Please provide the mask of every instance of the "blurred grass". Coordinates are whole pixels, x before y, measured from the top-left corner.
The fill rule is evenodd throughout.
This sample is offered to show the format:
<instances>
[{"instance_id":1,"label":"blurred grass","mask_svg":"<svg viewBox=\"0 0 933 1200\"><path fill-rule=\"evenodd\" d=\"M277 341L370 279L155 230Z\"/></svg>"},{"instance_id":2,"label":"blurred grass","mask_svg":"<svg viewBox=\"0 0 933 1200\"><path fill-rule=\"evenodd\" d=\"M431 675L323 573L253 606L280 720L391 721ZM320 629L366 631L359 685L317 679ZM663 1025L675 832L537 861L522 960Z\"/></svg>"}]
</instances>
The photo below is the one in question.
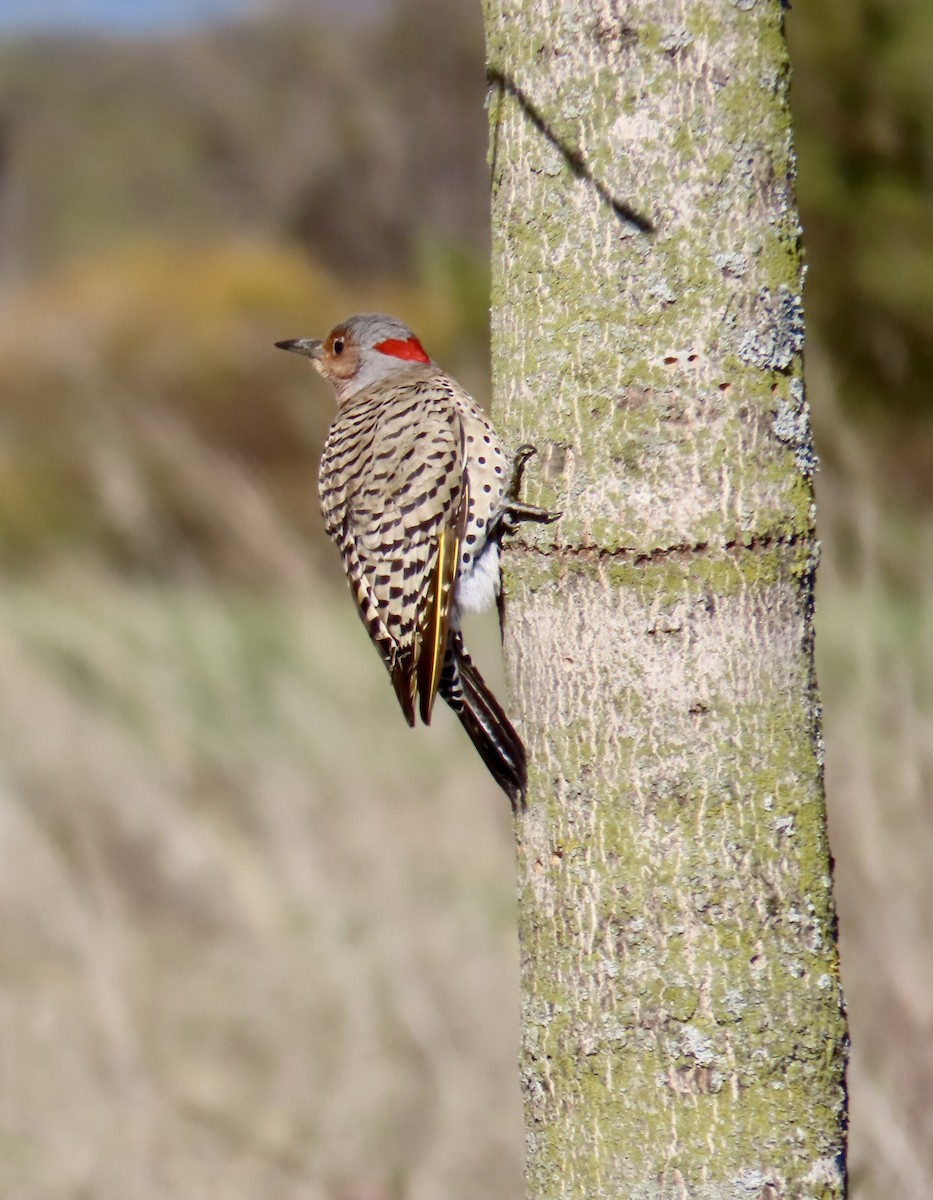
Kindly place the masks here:
<instances>
[{"instance_id":1,"label":"blurred grass","mask_svg":"<svg viewBox=\"0 0 933 1200\"><path fill-rule=\"evenodd\" d=\"M0 1193L6 1196L182 1197L518 1195L521 1135L515 1059L517 1012L510 821L501 797L446 712L430 731L410 732L396 711L384 672L345 596L290 597L126 581L75 569L58 577L6 586L0 600L0 904L4 912L0 980Z\"/></svg>"},{"instance_id":2,"label":"blurred grass","mask_svg":"<svg viewBox=\"0 0 933 1200\"><path fill-rule=\"evenodd\" d=\"M887 469L871 439L844 419L836 398L837 384L825 355L815 346L807 361L819 445L832 446L832 462L818 478L817 497L823 557L818 576L816 655L823 700L830 840L834 856L843 981L848 1004L852 1047L849 1077L851 1194L854 1200L877 1200L894 1194L903 1200L923 1200L933 1193L933 839L930 835L933 755L933 528L886 486Z\"/></svg>"}]
</instances>

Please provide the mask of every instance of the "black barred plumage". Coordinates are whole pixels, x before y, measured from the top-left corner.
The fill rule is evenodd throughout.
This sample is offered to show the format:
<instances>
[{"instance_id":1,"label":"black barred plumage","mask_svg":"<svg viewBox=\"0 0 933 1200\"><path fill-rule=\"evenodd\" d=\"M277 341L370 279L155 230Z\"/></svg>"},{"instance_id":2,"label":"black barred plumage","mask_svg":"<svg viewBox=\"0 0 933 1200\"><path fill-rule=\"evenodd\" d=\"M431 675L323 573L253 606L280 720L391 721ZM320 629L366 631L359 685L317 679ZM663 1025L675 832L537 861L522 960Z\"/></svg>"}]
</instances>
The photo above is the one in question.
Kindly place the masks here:
<instances>
[{"instance_id":1,"label":"black barred plumage","mask_svg":"<svg viewBox=\"0 0 933 1200\"><path fill-rule=\"evenodd\" d=\"M427 724L438 692L456 713L492 774L509 796L514 810L525 804L526 760L523 743L467 654L459 628L460 613L490 606L499 591L499 538L519 519L550 520L554 515L520 504L509 491L510 463L489 422L470 396L430 360L411 331L395 318L374 314L353 317L334 329L324 343L305 339L277 344L306 355L335 388L339 407L326 441L320 469L319 494L326 530L336 543L362 619L387 668L406 720L414 726L417 712Z\"/></svg>"}]
</instances>

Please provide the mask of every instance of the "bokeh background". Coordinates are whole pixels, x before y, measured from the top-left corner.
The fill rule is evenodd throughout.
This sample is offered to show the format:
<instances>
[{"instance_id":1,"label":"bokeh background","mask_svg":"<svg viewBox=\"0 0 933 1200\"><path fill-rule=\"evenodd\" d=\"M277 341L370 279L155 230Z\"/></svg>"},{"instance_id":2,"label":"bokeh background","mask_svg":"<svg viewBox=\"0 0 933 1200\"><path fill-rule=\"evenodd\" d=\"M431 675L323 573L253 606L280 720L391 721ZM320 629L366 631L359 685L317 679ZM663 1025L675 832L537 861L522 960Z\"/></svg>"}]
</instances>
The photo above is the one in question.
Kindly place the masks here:
<instances>
[{"instance_id":1,"label":"bokeh background","mask_svg":"<svg viewBox=\"0 0 933 1200\"><path fill-rule=\"evenodd\" d=\"M518 1008L511 833L506 804L446 712L429 733L407 731L320 531L313 480L331 402L298 361L271 349L275 339L321 332L353 310L388 308L414 324L435 357L486 400L488 250L483 51L479 0L315 0L292 4L141 0L0 0L0 1194L7 1200L410 1199L520 1196L522 1125L515 1065ZM802 207L808 245L809 389L821 458L818 659L825 706L827 782L852 1036L852 1182L856 1200L927 1200L933 1191L933 701L933 9L927 0L806 0L789 13ZM495 628L475 631L495 675Z\"/></svg>"}]
</instances>

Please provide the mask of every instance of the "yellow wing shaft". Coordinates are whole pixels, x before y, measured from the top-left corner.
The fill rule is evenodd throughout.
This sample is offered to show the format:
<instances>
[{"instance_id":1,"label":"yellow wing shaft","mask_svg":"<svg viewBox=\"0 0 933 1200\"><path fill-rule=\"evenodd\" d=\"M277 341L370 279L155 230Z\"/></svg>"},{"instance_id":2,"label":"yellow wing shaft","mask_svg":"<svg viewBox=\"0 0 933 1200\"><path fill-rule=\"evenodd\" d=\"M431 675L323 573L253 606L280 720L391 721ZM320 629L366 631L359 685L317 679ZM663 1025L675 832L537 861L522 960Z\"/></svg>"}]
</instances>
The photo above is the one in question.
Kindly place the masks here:
<instances>
[{"instance_id":1,"label":"yellow wing shaft","mask_svg":"<svg viewBox=\"0 0 933 1200\"><path fill-rule=\"evenodd\" d=\"M458 570L461 543L469 507L469 488L465 478L456 518L452 524L442 527L438 534L436 555L428 595L417 660L417 674L421 717L425 724L429 724L443 668L447 648L453 592Z\"/></svg>"}]
</instances>

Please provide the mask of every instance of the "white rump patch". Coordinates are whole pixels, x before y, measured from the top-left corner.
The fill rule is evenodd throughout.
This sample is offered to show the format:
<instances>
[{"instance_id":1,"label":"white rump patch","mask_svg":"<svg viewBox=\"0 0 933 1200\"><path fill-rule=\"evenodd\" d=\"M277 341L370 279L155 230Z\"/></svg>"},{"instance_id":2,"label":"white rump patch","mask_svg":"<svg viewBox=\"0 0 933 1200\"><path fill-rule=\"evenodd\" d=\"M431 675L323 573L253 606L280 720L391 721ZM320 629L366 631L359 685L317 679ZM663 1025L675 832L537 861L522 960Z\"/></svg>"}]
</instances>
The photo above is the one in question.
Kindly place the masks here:
<instances>
[{"instance_id":1,"label":"white rump patch","mask_svg":"<svg viewBox=\"0 0 933 1200\"><path fill-rule=\"evenodd\" d=\"M500 571L499 546L495 541L486 544L478 558L462 573L458 583L455 601L459 610L463 612L479 613L485 611L494 604L500 590Z\"/></svg>"}]
</instances>

